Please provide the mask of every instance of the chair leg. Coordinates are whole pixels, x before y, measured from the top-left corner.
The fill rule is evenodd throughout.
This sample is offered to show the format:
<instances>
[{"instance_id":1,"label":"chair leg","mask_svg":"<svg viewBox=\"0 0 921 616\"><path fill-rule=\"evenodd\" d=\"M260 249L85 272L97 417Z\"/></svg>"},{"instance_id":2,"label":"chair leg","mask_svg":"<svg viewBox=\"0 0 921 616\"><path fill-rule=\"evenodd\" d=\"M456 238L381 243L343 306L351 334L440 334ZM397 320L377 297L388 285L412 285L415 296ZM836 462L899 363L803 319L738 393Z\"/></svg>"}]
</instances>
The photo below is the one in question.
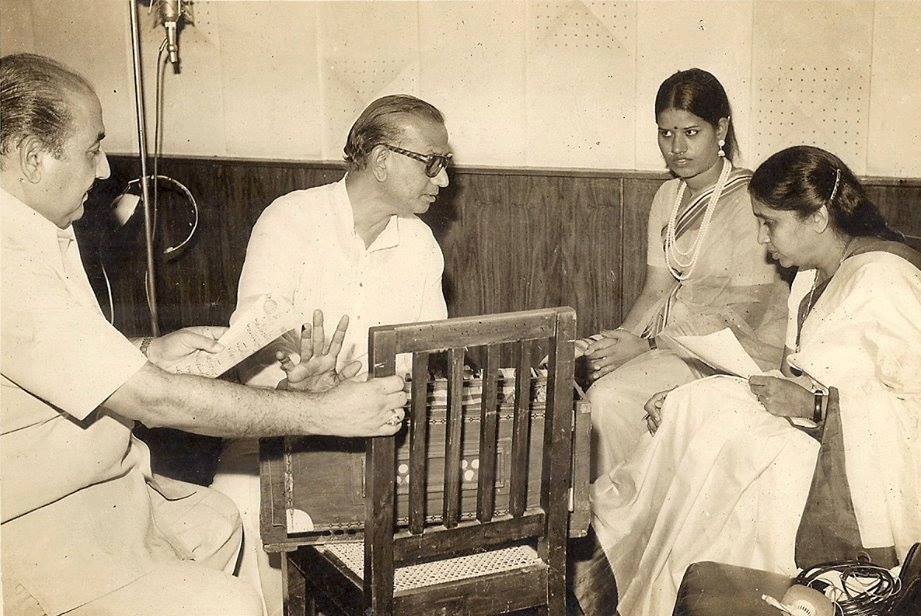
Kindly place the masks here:
<instances>
[{"instance_id":1,"label":"chair leg","mask_svg":"<svg viewBox=\"0 0 921 616\"><path fill-rule=\"evenodd\" d=\"M286 616L304 616L308 614L314 616L315 612L315 606L313 600L307 596L306 579L300 568L295 561L298 557L298 551L283 553L281 561L282 567L284 612Z\"/></svg>"},{"instance_id":2,"label":"chair leg","mask_svg":"<svg viewBox=\"0 0 921 616\"><path fill-rule=\"evenodd\" d=\"M548 605L538 607L538 612L539 616L566 616L567 612L566 603L566 596L565 591L562 593L552 593L549 599Z\"/></svg>"}]
</instances>

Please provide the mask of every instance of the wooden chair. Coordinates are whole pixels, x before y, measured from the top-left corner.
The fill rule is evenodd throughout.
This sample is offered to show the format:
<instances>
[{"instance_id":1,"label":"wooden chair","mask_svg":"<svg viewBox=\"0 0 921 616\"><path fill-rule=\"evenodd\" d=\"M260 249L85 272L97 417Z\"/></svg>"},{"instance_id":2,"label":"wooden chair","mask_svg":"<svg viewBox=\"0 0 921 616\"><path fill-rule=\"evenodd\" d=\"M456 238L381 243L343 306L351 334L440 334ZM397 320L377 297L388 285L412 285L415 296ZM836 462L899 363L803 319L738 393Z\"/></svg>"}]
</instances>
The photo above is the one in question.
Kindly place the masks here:
<instances>
[{"instance_id":1,"label":"wooden chair","mask_svg":"<svg viewBox=\"0 0 921 616\"><path fill-rule=\"evenodd\" d=\"M369 363L376 378L394 374L397 354L413 353L410 411L407 415L409 448L407 522L399 525L395 510L396 476L395 436L369 439L365 462L366 516L363 541L302 546L285 554L289 616L305 590L307 611L313 612L315 599L322 599L323 615L335 609L354 614L494 614L536 607L539 614L565 614L567 537L571 491L574 411L572 390L574 356L575 312L569 307L372 328L369 334ZM531 343L540 340L549 342L549 365L540 459L528 461L532 426L540 421L531 411L530 378L517 378L510 454L507 511L497 510L497 379L500 357L516 356L518 375L531 375ZM479 421L475 511L461 511L462 467L462 433L465 426L461 398L465 351L482 346L483 382ZM448 393L444 453L444 485L429 486L431 473L427 473L427 391L429 354L445 352L448 365ZM529 465L540 465L539 499L527 494ZM444 490L440 511L426 511L427 489Z\"/></svg>"}]
</instances>

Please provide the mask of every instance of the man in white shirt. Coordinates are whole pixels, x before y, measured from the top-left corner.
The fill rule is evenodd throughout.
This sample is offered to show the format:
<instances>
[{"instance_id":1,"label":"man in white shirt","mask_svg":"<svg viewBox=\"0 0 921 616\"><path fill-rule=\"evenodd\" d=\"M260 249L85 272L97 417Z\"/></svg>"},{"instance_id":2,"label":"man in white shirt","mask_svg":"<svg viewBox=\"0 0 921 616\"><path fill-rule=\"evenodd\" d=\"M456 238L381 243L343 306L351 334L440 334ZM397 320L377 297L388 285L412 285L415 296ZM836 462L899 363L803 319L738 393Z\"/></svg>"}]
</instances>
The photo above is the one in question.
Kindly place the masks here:
<instances>
[{"instance_id":1,"label":"man in white shirt","mask_svg":"<svg viewBox=\"0 0 921 616\"><path fill-rule=\"evenodd\" d=\"M391 95L374 101L363 111L350 130L345 148L347 174L339 182L283 195L266 208L253 229L238 289L238 304L230 323L265 293L288 300L309 322L311 310L319 308L326 315L347 315L349 319L337 365L338 371L367 372L367 329L376 325L446 319L447 313L441 285L444 257L428 226L416 216L425 212L448 182L446 167L452 155L442 114L429 103L408 95ZM227 442L212 487L232 497L241 511L248 541L240 571L241 577L262 586L268 614L281 614L281 577L258 542L259 483L256 440ZM239 375L250 385L275 388L286 376L276 357L300 354L300 341L285 336L243 365Z\"/></svg>"},{"instance_id":2,"label":"man in white shirt","mask_svg":"<svg viewBox=\"0 0 921 616\"><path fill-rule=\"evenodd\" d=\"M9 614L83 615L104 613L161 616L204 613L259 614L262 606L253 589L231 575L240 548L239 520L231 503L211 490L151 475L148 449L130 434L134 421L227 437L297 434L381 435L395 432L406 400L400 377L340 385L321 395L293 391L273 392L163 370L193 352L218 350L215 340L222 329L192 328L154 339L132 342L123 337L104 318L84 273L71 223L82 215L88 191L97 178L107 177L110 168L101 145L104 133L100 103L88 81L44 57L22 54L0 58L0 207L2 243L2 395L0 399L0 454L2 458L2 545L3 603Z\"/></svg>"}]
</instances>

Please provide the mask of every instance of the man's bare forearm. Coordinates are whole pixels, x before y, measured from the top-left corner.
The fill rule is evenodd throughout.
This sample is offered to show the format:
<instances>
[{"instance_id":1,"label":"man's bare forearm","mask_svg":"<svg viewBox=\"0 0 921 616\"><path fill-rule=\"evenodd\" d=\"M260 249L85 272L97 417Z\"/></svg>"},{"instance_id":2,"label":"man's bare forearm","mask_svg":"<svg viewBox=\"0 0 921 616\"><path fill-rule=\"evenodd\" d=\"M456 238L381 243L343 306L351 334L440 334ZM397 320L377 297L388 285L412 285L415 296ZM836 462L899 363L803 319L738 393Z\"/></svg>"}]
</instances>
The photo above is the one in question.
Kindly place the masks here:
<instances>
[{"instance_id":1,"label":"man's bare forearm","mask_svg":"<svg viewBox=\"0 0 921 616\"><path fill-rule=\"evenodd\" d=\"M367 384L351 384L323 394L266 390L196 376L170 374L148 363L103 404L120 415L139 421L149 427L168 427L206 435L224 437L254 437L286 435L337 434L345 436L374 434L389 416L389 408L399 404L399 399L377 394L377 388Z\"/></svg>"}]
</instances>

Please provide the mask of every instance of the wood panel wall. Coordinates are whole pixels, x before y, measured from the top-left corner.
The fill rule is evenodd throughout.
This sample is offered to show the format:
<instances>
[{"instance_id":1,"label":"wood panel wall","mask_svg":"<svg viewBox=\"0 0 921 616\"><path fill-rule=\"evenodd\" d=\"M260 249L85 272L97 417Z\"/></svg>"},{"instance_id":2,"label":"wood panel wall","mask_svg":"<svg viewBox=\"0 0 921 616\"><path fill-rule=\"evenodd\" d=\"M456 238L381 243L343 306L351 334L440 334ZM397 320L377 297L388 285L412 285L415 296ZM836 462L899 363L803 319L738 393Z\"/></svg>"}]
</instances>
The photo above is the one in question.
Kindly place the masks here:
<instances>
[{"instance_id":1,"label":"wood panel wall","mask_svg":"<svg viewBox=\"0 0 921 616\"><path fill-rule=\"evenodd\" d=\"M646 221L651 199L666 175L635 172L461 168L451 169L451 183L423 218L433 229L446 257L444 284L450 315L459 316L569 304L577 309L580 336L616 326L641 289L645 265ZM190 158L162 159L158 172L184 183L199 202L201 219L194 241L174 258L159 257L157 280L162 332L199 324L226 324L235 305L237 283L251 229L263 209L275 198L290 191L324 184L341 178L345 168L336 164ZM136 159L111 156L112 178L94 189L85 218L77 225L84 261L106 315L110 311L101 262L111 282L116 325L127 335L147 335L149 329L143 282L145 265L142 218L139 212L124 228L112 229L107 205L139 171ZM214 471L220 440L165 430L138 430L152 447L154 471L208 485ZM921 180L867 179L868 190L897 228L921 237ZM168 190L161 193L157 243L162 250L184 239L190 227L190 209L176 192Z\"/></svg>"},{"instance_id":2,"label":"wood panel wall","mask_svg":"<svg viewBox=\"0 0 921 616\"><path fill-rule=\"evenodd\" d=\"M666 175L639 172L452 168L451 183L423 219L431 226L445 253L446 265L444 284L450 315L457 316L569 304L578 310L580 336L617 325L642 287L646 247L645 226L651 198ZM275 198L290 191L339 180L344 168L337 164L189 158L161 159L158 172L184 183L198 200L201 218L194 242L173 259L159 257L158 288L161 327L164 332L193 324L226 324L235 304L236 288L250 232L261 211ZM139 214L123 229L101 235L101 256L113 287L116 325L129 335L145 334L148 329L143 287L144 264L141 220ZM913 236L921 236L921 179L865 178L869 192L897 228ZM185 238L191 218L188 207L174 190L161 192L157 243L161 250ZM108 203L129 179L139 175L136 159L111 156L112 178L93 193L93 202ZM79 232L92 235L106 210L105 206L93 210ZM83 255L98 289L98 258L88 246Z\"/></svg>"}]
</instances>

